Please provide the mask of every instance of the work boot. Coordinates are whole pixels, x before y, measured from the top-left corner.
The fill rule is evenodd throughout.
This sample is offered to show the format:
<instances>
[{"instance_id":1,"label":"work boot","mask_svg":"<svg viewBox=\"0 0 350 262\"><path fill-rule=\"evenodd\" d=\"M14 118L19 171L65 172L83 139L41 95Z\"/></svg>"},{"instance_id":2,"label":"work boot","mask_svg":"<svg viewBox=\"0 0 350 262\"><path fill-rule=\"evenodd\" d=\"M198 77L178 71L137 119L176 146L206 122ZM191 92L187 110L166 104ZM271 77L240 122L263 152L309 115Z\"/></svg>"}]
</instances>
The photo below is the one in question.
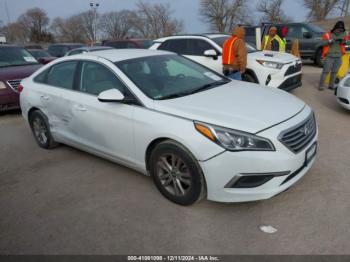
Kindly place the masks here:
<instances>
[{"instance_id":1,"label":"work boot","mask_svg":"<svg viewBox=\"0 0 350 262\"><path fill-rule=\"evenodd\" d=\"M332 86L329 86L328 89L330 90L334 90L336 89Z\"/></svg>"},{"instance_id":2,"label":"work boot","mask_svg":"<svg viewBox=\"0 0 350 262\"><path fill-rule=\"evenodd\" d=\"M319 91L323 91L325 88L323 86L319 86L318 90L319 88Z\"/></svg>"}]
</instances>

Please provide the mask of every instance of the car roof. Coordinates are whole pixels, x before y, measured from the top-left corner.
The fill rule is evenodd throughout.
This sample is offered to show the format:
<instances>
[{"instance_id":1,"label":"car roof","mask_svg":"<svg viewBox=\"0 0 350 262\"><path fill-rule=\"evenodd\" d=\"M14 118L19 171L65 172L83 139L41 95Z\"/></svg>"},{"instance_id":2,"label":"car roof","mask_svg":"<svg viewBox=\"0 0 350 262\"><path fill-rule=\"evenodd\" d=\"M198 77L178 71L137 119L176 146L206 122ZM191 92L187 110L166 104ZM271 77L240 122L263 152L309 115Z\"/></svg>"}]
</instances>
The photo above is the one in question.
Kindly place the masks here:
<instances>
[{"instance_id":1,"label":"car roof","mask_svg":"<svg viewBox=\"0 0 350 262\"><path fill-rule=\"evenodd\" d=\"M219 37L224 37L229 36L229 35L221 33L204 33L200 34L189 34L177 35L166 37L160 38L156 40L153 41L156 42L163 42L170 39L183 39L191 37L202 37L206 38L211 39Z\"/></svg>"},{"instance_id":2,"label":"car roof","mask_svg":"<svg viewBox=\"0 0 350 262\"><path fill-rule=\"evenodd\" d=\"M74 54L75 59L79 58L92 57L98 57L103 58L112 62L118 62L126 60L139 58L153 56L170 54L174 54L174 53L166 51L153 50L143 49L116 49L112 48L107 50L95 51L90 53L86 53L75 55ZM74 56L69 56L69 57L73 57Z\"/></svg>"},{"instance_id":3,"label":"car roof","mask_svg":"<svg viewBox=\"0 0 350 262\"><path fill-rule=\"evenodd\" d=\"M93 46L89 47L81 47L70 50L69 52L72 52L78 50L91 51L104 50L109 49L113 49L112 47L106 46Z\"/></svg>"},{"instance_id":4,"label":"car roof","mask_svg":"<svg viewBox=\"0 0 350 262\"><path fill-rule=\"evenodd\" d=\"M81 43L56 43L54 44L49 45L52 46L58 46L73 45L78 45L76 46L81 45L85 45Z\"/></svg>"}]
</instances>

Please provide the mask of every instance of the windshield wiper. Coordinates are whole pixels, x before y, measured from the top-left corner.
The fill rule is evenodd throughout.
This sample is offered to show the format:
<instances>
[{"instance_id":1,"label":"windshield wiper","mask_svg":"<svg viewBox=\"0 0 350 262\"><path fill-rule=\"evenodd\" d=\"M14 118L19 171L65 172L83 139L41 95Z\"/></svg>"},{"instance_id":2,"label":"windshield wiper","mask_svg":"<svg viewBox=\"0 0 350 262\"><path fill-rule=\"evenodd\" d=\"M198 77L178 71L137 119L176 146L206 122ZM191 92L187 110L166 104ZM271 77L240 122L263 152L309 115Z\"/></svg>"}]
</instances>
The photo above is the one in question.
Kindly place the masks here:
<instances>
[{"instance_id":1,"label":"windshield wiper","mask_svg":"<svg viewBox=\"0 0 350 262\"><path fill-rule=\"evenodd\" d=\"M207 90L217 86L223 85L229 82L230 82L230 80L226 80L225 79L218 81L208 84L206 84L188 93L188 95L190 94L194 94L199 92Z\"/></svg>"},{"instance_id":2,"label":"windshield wiper","mask_svg":"<svg viewBox=\"0 0 350 262\"><path fill-rule=\"evenodd\" d=\"M227 83L231 81L230 80L226 80L224 79L219 81L218 81L208 84L206 84L194 90L189 92L185 92L172 94L156 99L157 100L165 100L170 99L177 98L193 94L210 89L214 87L222 85Z\"/></svg>"}]
</instances>

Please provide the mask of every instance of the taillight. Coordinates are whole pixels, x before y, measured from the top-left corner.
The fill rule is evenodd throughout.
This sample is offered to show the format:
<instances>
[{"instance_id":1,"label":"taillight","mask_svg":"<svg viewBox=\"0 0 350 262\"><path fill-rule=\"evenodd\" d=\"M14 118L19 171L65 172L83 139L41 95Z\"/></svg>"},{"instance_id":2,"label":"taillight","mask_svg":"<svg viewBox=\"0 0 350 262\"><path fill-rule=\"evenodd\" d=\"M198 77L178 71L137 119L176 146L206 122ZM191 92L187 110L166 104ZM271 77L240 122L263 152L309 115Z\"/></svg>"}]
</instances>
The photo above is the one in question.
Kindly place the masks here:
<instances>
[{"instance_id":1,"label":"taillight","mask_svg":"<svg viewBox=\"0 0 350 262\"><path fill-rule=\"evenodd\" d=\"M21 93L22 92L24 88L22 84L19 84L17 88L18 92Z\"/></svg>"}]
</instances>

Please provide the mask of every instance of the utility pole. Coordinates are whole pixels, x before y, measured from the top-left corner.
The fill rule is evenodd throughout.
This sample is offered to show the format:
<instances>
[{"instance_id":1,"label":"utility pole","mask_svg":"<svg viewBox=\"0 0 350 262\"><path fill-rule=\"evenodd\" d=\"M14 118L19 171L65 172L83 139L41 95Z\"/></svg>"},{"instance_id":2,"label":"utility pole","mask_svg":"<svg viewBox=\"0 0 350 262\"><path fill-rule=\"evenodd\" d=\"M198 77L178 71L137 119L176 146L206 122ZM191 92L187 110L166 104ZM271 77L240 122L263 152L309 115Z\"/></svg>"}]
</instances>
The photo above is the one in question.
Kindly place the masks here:
<instances>
[{"instance_id":1,"label":"utility pole","mask_svg":"<svg viewBox=\"0 0 350 262\"><path fill-rule=\"evenodd\" d=\"M7 16L8 24L12 23L11 22L10 16L7 4L7 1L5 0L4 3L5 11Z\"/></svg>"},{"instance_id":2,"label":"utility pole","mask_svg":"<svg viewBox=\"0 0 350 262\"><path fill-rule=\"evenodd\" d=\"M95 43L97 40L97 10L99 6L99 3L97 2L90 2L90 7L93 11L94 18L93 19L93 42Z\"/></svg>"}]
</instances>

